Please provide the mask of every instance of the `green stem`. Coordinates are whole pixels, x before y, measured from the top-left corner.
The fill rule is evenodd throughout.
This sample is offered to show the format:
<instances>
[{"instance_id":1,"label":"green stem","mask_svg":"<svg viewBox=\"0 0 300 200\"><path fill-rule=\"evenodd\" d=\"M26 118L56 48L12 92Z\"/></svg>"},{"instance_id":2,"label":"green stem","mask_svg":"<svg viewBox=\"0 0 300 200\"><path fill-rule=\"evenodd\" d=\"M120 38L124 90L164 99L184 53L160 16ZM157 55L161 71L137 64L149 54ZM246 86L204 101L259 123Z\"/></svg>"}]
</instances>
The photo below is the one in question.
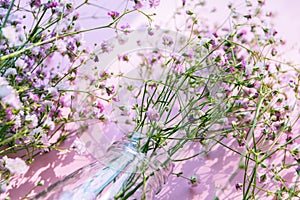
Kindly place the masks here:
<instances>
[{"instance_id":1,"label":"green stem","mask_svg":"<svg viewBox=\"0 0 300 200\"><path fill-rule=\"evenodd\" d=\"M40 46L45 44L50 43L56 40L57 40L70 36L91 31L98 30L106 28L112 28L112 24L113 25L116 23L125 15L135 11L136 10L131 10L124 13L117 18L112 22L107 25L97 27L83 30L76 31L69 33L67 33L53 37L43 41L35 43L26 48L22 49L19 50L7 55L0 57L0 61L3 61L17 56L35 47Z\"/></svg>"},{"instance_id":2,"label":"green stem","mask_svg":"<svg viewBox=\"0 0 300 200\"><path fill-rule=\"evenodd\" d=\"M2 35L2 28L4 28L5 27L11 12L14 5L15 0L12 0L9 7L6 15L2 25L0 29L0 35Z\"/></svg>"}]
</instances>

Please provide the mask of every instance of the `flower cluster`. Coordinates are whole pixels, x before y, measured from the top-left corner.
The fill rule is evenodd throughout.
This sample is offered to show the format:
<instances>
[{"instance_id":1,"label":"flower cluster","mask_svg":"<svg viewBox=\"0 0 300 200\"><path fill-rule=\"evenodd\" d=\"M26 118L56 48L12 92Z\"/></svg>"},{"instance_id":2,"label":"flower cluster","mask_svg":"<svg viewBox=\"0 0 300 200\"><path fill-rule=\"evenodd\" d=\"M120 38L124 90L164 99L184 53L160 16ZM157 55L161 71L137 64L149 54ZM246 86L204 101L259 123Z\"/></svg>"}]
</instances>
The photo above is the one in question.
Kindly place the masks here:
<instances>
[{"instance_id":1,"label":"flower cluster","mask_svg":"<svg viewBox=\"0 0 300 200\"><path fill-rule=\"evenodd\" d=\"M78 9L85 5L90 5L86 2L80 3L70 0L49 0L45 1L37 0L24 1L6 0L0 0L0 7L0 155L3 156L0 174L1 184L12 176L4 174L25 174L28 168L24 161L28 164L34 162L33 158L41 153L53 149L60 149L59 144L76 131L75 126L69 125L81 118L72 106L74 84L76 84L77 71L85 61L89 53L88 48L84 46L83 33L94 29L82 29L79 24L79 13ZM131 32L129 24L117 25L122 16L135 11L135 7L132 11L126 10L123 14L113 10L107 14L114 20L107 25L94 28L97 29L113 28L127 34ZM99 87L103 87L103 91L110 97L115 93L114 85L106 84L104 74L99 79ZM93 112L97 118L101 118L104 108L100 101L96 99L96 104L93 104ZM77 139L71 148L80 153L84 153L84 147ZM109 52L110 47L103 42L103 53ZM8 158L17 152L22 160L18 157L14 159ZM9 185L9 181L5 183Z\"/></svg>"},{"instance_id":2,"label":"flower cluster","mask_svg":"<svg viewBox=\"0 0 300 200\"><path fill-rule=\"evenodd\" d=\"M140 75L132 78L132 82L120 85L115 95L120 103L119 109L126 107L127 118L123 122L115 121L116 124L125 123L132 126L131 132L141 132L149 138L140 144L140 151L151 155L161 147L168 149L171 159L178 161L185 161L200 154L187 158L177 159L173 157L182 147L191 142L199 141L205 150L201 153L209 151L220 145L240 156L241 160L237 167L242 173L243 178L231 183L237 190L242 199L259 198L267 198L272 195L276 200L284 197L295 198L299 197L299 187L296 186L299 179L299 152L298 115L296 111L299 105L299 71L293 64L281 62L278 53L285 42L279 37L275 28L271 25L272 15L263 9L264 1L245 1L246 11L240 11L232 4L228 4L228 8L231 12L230 18L231 26L213 27L203 22L198 14L205 5L204 1L199 4L183 1L183 8L175 14L175 18L184 16L187 24L181 32L189 31L189 38L185 40L181 38L176 42L174 36L165 34L157 36L153 27L149 27L148 35L154 39L161 38L156 42L162 44L161 49L156 48L151 51L138 52L137 56L140 63L132 60L133 55L126 54L126 59L119 59L123 66L133 61ZM169 53L168 50L173 50L178 43L183 46L177 54ZM117 74L110 73L114 76L130 80L130 74ZM123 95L125 89L132 98L129 102ZM131 83L143 79L140 85ZM289 178L285 176L289 173L294 175Z\"/></svg>"}]
</instances>

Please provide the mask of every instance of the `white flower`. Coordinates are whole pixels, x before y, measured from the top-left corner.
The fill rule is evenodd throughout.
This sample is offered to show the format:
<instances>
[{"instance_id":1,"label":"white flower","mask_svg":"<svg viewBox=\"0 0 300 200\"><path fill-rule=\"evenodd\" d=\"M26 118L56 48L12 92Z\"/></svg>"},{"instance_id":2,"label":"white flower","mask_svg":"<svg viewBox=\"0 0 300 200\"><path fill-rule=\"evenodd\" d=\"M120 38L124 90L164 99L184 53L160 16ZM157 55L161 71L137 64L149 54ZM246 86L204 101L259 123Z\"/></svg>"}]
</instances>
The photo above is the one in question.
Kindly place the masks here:
<instances>
[{"instance_id":1,"label":"white flower","mask_svg":"<svg viewBox=\"0 0 300 200\"><path fill-rule=\"evenodd\" d=\"M38 127L34 129L29 133L29 136L36 137L34 136L44 132L42 128L40 127Z\"/></svg>"},{"instance_id":2,"label":"white flower","mask_svg":"<svg viewBox=\"0 0 300 200\"><path fill-rule=\"evenodd\" d=\"M25 121L28 125L29 128L32 128L37 126L38 124L38 119L36 115L34 114L32 115L28 115L25 117Z\"/></svg>"},{"instance_id":3,"label":"white flower","mask_svg":"<svg viewBox=\"0 0 300 200\"><path fill-rule=\"evenodd\" d=\"M2 101L10 105L16 109L21 109L19 108L23 105L22 104L16 95L13 89L13 92L9 94L9 95L2 99Z\"/></svg>"},{"instance_id":4,"label":"white flower","mask_svg":"<svg viewBox=\"0 0 300 200\"><path fill-rule=\"evenodd\" d=\"M1 8L0 9L0 17L5 17L6 13L7 13L7 9Z\"/></svg>"},{"instance_id":5,"label":"white flower","mask_svg":"<svg viewBox=\"0 0 300 200\"><path fill-rule=\"evenodd\" d=\"M41 136L41 138L39 140L44 146L49 147L51 145L48 138L47 134L43 133Z\"/></svg>"},{"instance_id":6,"label":"white flower","mask_svg":"<svg viewBox=\"0 0 300 200\"><path fill-rule=\"evenodd\" d=\"M45 126L51 130L54 130L55 126L55 123L49 118L47 118L43 124L44 128Z\"/></svg>"},{"instance_id":7,"label":"white flower","mask_svg":"<svg viewBox=\"0 0 300 200\"><path fill-rule=\"evenodd\" d=\"M6 70L4 74L5 77L11 75L16 75L17 74L17 70L14 68L10 68Z\"/></svg>"},{"instance_id":8,"label":"white flower","mask_svg":"<svg viewBox=\"0 0 300 200\"><path fill-rule=\"evenodd\" d=\"M180 64L175 64L177 65L173 66L173 73L177 75L182 75L185 71L185 67L184 66Z\"/></svg>"},{"instance_id":9,"label":"white flower","mask_svg":"<svg viewBox=\"0 0 300 200\"><path fill-rule=\"evenodd\" d=\"M7 96L11 93L13 88L9 86L9 84L8 83L4 77L0 77L0 98L3 98Z\"/></svg>"},{"instance_id":10,"label":"white flower","mask_svg":"<svg viewBox=\"0 0 300 200\"><path fill-rule=\"evenodd\" d=\"M15 115L17 116L13 119L15 120L14 127L15 129L20 128L22 124L20 123L22 123L20 115Z\"/></svg>"},{"instance_id":11,"label":"white flower","mask_svg":"<svg viewBox=\"0 0 300 200\"><path fill-rule=\"evenodd\" d=\"M1 180L0 183L0 193L3 193L7 191L7 186L5 182Z\"/></svg>"},{"instance_id":12,"label":"white flower","mask_svg":"<svg viewBox=\"0 0 300 200\"><path fill-rule=\"evenodd\" d=\"M0 97L1 99L9 95L12 91L10 87L4 86L0 86Z\"/></svg>"},{"instance_id":13,"label":"white flower","mask_svg":"<svg viewBox=\"0 0 300 200\"><path fill-rule=\"evenodd\" d=\"M54 44L59 52L65 52L67 49L66 42L62 40L56 40Z\"/></svg>"},{"instance_id":14,"label":"white flower","mask_svg":"<svg viewBox=\"0 0 300 200\"><path fill-rule=\"evenodd\" d=\"M261 62L257 62L256 64L256 68L258 68L260 72L263 72L265 68L263 63Z\"/></svg>"},{"instance_id":15,"label":"white flower","mask_svg":"<svg viewBox=\"0 0 300 200\"><path fill-rule=\"evenodd\" d=\"M87 150L84 142L83 142L77 138L76 138L71 147L73 149L80 155L84 154L84 152L85 154Z\"/></svg>"},{"instance_id":16,"label":"white flower","mask_svg":"<svg viewBox=\"0 0 300 200\"><path fill-rule=\"evenodd\" d=\"M1 87L0 85L0 97L4 103L6 103L10 105L16 109L20 109L20 108L22 105L14 90L11 86Z\"/></svg>"},{"instance_id":17,"label":"white flower","mask_svg":"<svg viewBox=\"0 0 300 200\"><path fill-rule=\"evenodd\" d=\"M300 144L295 143L293 144L291 149L294 151L300 152Z\"/></svg>"},{"instance_id":18,"label":"white flower","mask_svg":"<svg viewBox=\"0 0 300 200\"><path fill-rule=\"evenodd\" d=\"M22 105L16 94L16 93L13 87L10 86L4 77L0 77L0 98L3 102L8 104L15 108L15 109L19 109L21 106Z\"/></svg>"},{"instance_id":19,"label":"white flower","mask_svg":"<svg viewBox=\"0 0 300 200\"><path fill-rule=\"evenodd\" d=\"M18 58L15 63L15 66L22 68L24 68L26 65L25 61L23 59L19 58Z\"/></svg>"},{"instance_id":20,"label":"white flower","mask_svg":"<svg viewBox=\"0 0 300 200\"><path fill-rule=\"evenodd\" d=\"M59 97L59 93L57 88L55 87L50 87L47 89L49 94L51 94L52 97L57 99Z\"/></svg>"},{"instance_id":21,"label":"white flower","mask_svg":"<svg viewBox=\"0 0 300 200\"><path fill-rule=\"evenodd\" d=\"M38 46L37 46L35 47L34 47L30 50L32 54L37 55L40 53L40 49L42 49Z\"/></svg>"},{"instance_id":22,"label":"white flower","mask_svg":"<svg viewBox=\"0 0 300 200\"><path fill-rule=\"evenodd\" d=\"M20 174L25 174L28 170L29 168L23 160L19 158L18 157L13 159L9 158L6 156L5 155L2 159L2 161L5 167L13 174L22 175Z\"/></svg>"},{"instance_id":23,"label":"white flower","mask_svg":"<svg viewBox=\"0 0 300 200\"><path fill-rule=\"evenodd\" d=\"M158 121L156 124L158 129L162 129L166 127L165 126L163 122L162 121Z\"/></svg>"},{"instance_id":24,"label":"white flower","mask_svg":"<svg viewBox=\"0 0 300 200\"><path fill-rule=\"evenodd\" d=\"M39 134L43 134L44 132L44 130L40 127L36 127L38 128L35 128L30 132L25 140L25 143L35 142L35 137L39 135Z\"/></svg>"},{"instance_id":25,"label":"white flower","mask_svg":"<svg viewBox=\"0 0 300 200\"><path fill-rule=\"evenodd\" d=\"M248 64L247 66L246 64L245 71L246 75L251 75L253 72L253 68L254 68L253 64Z\"/></svg>"},{"instance_id":26,"label":"white flower","mask_svg":"<svg viewBox=\"0 0 300 200\"><path fill-rule=\"evenodd\" d=\"M209 42L211 39L207 38L202 38L199 43L200 46L202 46Z\"/></svg>"},{"instance_id":27,"label":"white flower","mask_svg":"<svg viewBox=\"0 0 300 200\"><path fill-rule=\"evenodd\" d=\"M53 106L53 102L48 100L44 100L46 101L43 101L43 104L46 106L52 107Z\"/></svg>"},{"instance_id":28,"label":"white flower","mask_svg":"<svg viewBox=\"0 0 300 200\"><path fill-rule=\"evenodd\" d=\"M73 3L74 5L74 0L60 0L61 7L62 6L66 6L68 4L72 5Z\"/></svg>"},{"instance_id":29,"label":"white flower","mask_svg":"<svg viewBox=\"0 0 300 200\"><path fill-rule=\"evenodd\" d=\"M14 43L13 44L17 42L17 35L16 28L12 26L9 26L2 28L2 32L4 37L7 38L10 43Z\"/></svg>"}]
</instances>

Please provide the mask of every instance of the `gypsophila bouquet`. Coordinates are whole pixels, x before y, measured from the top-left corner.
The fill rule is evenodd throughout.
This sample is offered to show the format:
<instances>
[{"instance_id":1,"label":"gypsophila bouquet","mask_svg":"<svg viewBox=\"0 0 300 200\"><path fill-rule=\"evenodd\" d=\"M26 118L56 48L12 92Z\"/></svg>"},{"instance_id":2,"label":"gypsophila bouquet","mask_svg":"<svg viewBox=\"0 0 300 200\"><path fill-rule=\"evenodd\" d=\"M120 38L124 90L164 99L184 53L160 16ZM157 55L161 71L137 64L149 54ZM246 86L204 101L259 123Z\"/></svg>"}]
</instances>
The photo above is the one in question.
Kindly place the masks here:
<instances>
[{"instance_id":1,"label":"gypsophila bouquet","mask_svg":"<svg viewBox=\"0 0 300 200\"><path fill-rule=\"evenodd\" d=\"M80 2L60 0L46 0L18 1L0 0L0 123L0 127L1 177L1 187L4 192L12 175L24 175L28 169L28 165L34 161L34 157L43 152L47 152L52 149L61 150L59 146L68 136L73 134L75 127L65 125L74 121L71 108L72 102L72 93L67 91L72 89L78 69L89 54L88 48L83 46L83 33L93 30L110 29L126 33L130 33L130 25L119 23L122 17L129 13L138 12L133 3L128 9L118 11L103 9L106 13L102 16L108 19L108 23L88 29L82 29L78 22L80 9L86 6L92 8L98 6L92 2L84 1ZM101 45L103 52L109 52L109 46L104 41ZM81 143L76 142L72 145L79 151ZM101 107L95 106L95 112L102 113ZM148 4L151 8L156 5ZM16 158L7 158L11 155ZM139 13L146 14L139 10Z\"/></svg>"},{"instance_id":2,"label":"gypsophila bouquet","mask_svg":"<svg viewBox=\"0 0 300 200\"><path fill-rule=\"evenodd\" d=\"M228 175L228 181L213 198L218 199L232 198L225 191L233 188L236 199L292 199L299 198L299 182L300 170L298 122L299 90L299 70L295 64L281 61L280 50L285 43L271 23L272 13L264 10L264 1L243 1L243 6L228 3L227 8L230 12L226 22L212 27L202 15L205 1L188 1L182 0L172 19L176 22L184 22L173 31L161 31L163 25L159 26L151 18L155 15L145 13L143 9L159 8L160 1L128 1L126 9L121 12L114 10L107 10L105 16L111 21L107 24L88 29L81 29L77 24L80 17L78 11L81 7L95 5L86 1L79 4L69 1L32 1L28 2L0 1L1 24L0 41L0 100L0 142L2 191L8 183L13 174L25 174L36 155L52 149L61 150L59 145L68 137L76 133L81 135L92 130L90 120L107 128L112 136L117 127L134 141L134 146L142 155L157 162L157 155L168 155L158 161L170 167L168 173L178 178L187 179L193 186L202 184L198 176L187 177L184 171L176 170L176 165L200 156L208 156L210 152L221 150L231 153L237 160L235 171ZM139 167L140 174L131 177L113 197L117 199L129 199L142 188L141 198L146 198L148 188L154 187L150 179L158 175ZM108 40L97 45L97 51L88 51L83 44L83 33L101 29L115 29L118 43L113 45ZM155 42L154 48L146 48L141 38L135 36L129 24L121 21L124 16L134 12L146 16L147 23L144 40ZM193 144L200 144L200 150L193 155L185 156L184 152ZM133 39L137 46L124 49L116 55L112 52L129 43L129 38ZM86 149L79 140L75 140L74 147L79 152ZM105 55L114 60L113 64L104 63ZM15 152L22 158L7 158ZM159 187L163 181L159 178Z\"/></svg>"}]
</instances>

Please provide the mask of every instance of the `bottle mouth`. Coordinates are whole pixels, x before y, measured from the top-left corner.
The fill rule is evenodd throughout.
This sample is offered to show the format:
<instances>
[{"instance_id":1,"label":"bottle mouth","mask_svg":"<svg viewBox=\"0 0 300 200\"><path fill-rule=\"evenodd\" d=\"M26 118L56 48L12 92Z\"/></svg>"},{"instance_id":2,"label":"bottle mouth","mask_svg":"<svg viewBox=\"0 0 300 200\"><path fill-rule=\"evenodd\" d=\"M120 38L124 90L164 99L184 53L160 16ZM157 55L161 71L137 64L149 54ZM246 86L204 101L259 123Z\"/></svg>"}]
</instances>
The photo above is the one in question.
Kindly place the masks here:
<instances>
[{"instance_id":1,"label":"bottle mouth","mask_svg":"<svg viewBox=\"0 0 300 200\"><path fill-rule=\"evenodd\" d=\"M135 133L129 135L124 137L120 140L116 141L108 148L106 152L102 158L98 159L100 163L101 163L105 166L109 166L113 169L121 170L123 172L127 172L126 168L120 169L118 164L114 163L113 165L109 164L120 158L122 158L123 161L126 160L130 161L132 163L136 163L138 169L135 173L139 173L144 170L148 168L151 170L159 170L162 168L170 168L170 163L171 159L170 158L167 150L161 145L158 150L154 151L148 151L147 153L143 153L141 150L142 145L148 141L146 135L135 132Z\"/></svg>"}]
</instances>

